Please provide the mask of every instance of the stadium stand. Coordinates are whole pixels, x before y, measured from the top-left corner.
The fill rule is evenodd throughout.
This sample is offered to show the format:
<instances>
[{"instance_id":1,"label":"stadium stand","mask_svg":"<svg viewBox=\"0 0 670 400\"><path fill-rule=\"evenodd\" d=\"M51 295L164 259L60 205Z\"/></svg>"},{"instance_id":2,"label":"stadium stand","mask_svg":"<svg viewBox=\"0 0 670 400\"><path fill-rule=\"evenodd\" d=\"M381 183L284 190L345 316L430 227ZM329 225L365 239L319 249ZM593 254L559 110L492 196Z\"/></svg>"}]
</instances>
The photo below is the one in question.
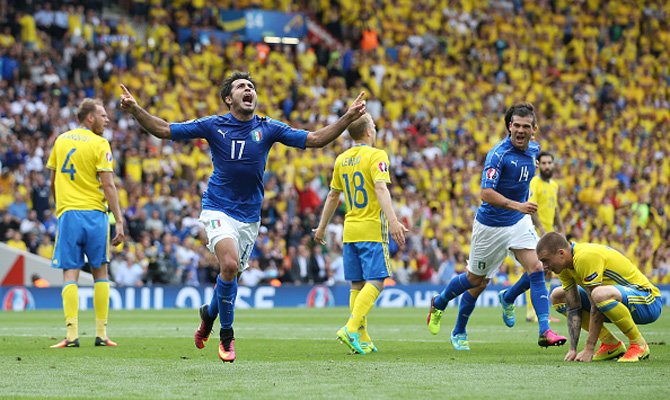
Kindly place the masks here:
<instances>
[{"instance_id":1,"label":"stadium stand","mask_svg":"<svg viewBox=\"0 0 670 400\"><path fill-rule=\"evenodd\" d=\"M216 88L230 70L248 70L259 84L259 112L309 130L334 120L361 88L368 92L367 106L378 126L379 141L391 156L393 195L399 205L398 214L410 228L407 251L393 255L394 278L400 282L443 282L464 268L474 213L479 202L480 167L486 150L505 135L502 118L505 108L517 101L531 101L539 111L539 143L556 156L566 232L575 240L606 243L626 253L654 283L670 283L670 141L666 139L670 128L670 3L659 1L467 1L463 0L409 1L312 1L259 0L217 1L217 7L208 7L205 1L126 0L103 12L103 2L63 1L15 2L0 0L0 214L0 240L49 258L56 224L48 205L48 173L43 166L57 134L76 127L74 108L85 97L103 98L113 123L105 133L116 157L117 183L131 241L115 251L111 272L125 268L123 284L210 284L219 269L203 245L204 235L197 222L201 194L212 167L206 142L161 144L140 131L138 125L118 108L119 83L123 82L151 112L171 122L223 112ZM261 229L252 259L254 274L248 282L290 283L302 278L291 273L294 263L308 262L316 281L340 282L342 218L336 218L328 229L332 237L323 253L314 251L310 235L329 185L331 164L349 141L340 140L325 149L297 152L278 145L271 153L267 170ZM337 40L331 45L311 35L296 46L207 40L192 35L181 43L177 40L179 28L217 28L219 12L232 7L304 12ZM512 265L503 267L498 282L513 281L518 273Z\"/></svg>"}]
</instances>

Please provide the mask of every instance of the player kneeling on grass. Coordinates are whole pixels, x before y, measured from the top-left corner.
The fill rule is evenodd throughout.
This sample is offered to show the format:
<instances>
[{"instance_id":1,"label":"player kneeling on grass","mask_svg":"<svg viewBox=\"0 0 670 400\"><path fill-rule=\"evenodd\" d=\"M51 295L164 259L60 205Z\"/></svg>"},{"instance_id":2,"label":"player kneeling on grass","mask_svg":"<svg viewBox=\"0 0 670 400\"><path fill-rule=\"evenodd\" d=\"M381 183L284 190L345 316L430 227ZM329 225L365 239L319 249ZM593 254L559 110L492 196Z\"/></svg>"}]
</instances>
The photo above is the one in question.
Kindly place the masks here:
<instances>
[{"instance_id":1,"label":"player kneeling on grass","mask_svg":"<svg viewBox=\"0 0 670 400\"><path fill-rule=\"evenodd\" d=\"M367 333L367 316L384 286L384 279L389 277L389 233L400 247L404 246L407 228L398 221L392 206L392 201L387 186L390 181L388 156L384 150L374 148L376 133L375 125L370 115L366 113L348 126L349 135L356 142L352 148L339 155L336 159L330 191L326 200L318 227L314 231L314 239L317 243L325 244L325 230L339 203L340 194L344 191L347 210L345 216L343 238L344 245L343 254L345 279L351 281L350 302L351 314L346 325L338 330L337 337L355 353L364 354L378 351Z\"/></svg>"},{"instance_id":2,"label":"player kneeling on grass","mask_svg":"<svg viewBox=\"0 0 670 400\"><path fill-rule=\"evenodd\" d=\"M551 293L552 304L560 313L567 315L570 340L570 349L565 357L566 361L597 361L620 357L618 362L636 362L649 357L650 353L649 347L638 329L637 324L648 324L658 319L662 309L662 302L659 291L626 256L609 247L590 243L570 243L563 235L552 232L544 235L537 244L537 253L545 268L559 275L562 285ZM603 325L604 321L614 323L629 339L630 345L627 351L624 344ZM585 347L581 352L576 353L581 327L589 332ZM599 349L593 354L599 338L601 342Z\"/></svg>"}]
</instances>

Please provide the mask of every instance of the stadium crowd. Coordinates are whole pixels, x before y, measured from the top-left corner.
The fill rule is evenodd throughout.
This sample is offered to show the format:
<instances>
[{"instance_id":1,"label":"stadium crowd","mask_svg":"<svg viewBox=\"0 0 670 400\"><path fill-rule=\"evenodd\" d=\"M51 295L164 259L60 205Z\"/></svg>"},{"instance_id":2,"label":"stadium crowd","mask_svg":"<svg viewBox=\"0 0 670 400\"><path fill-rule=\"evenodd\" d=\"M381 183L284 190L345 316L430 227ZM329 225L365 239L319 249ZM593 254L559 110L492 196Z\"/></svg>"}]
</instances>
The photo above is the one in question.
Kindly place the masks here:
<instances>
[{"instance_id":1,"label":"stadium crowd","mask_svg":"<svg viewBox=\"0 0 670 400\"><path fill-rule=\"evenodd\" d=\"M0 0L0 214L0 239L10 245L51 258L56 224L49 199L49 175L44 166L56 135L76 127L74 111L84 97L103 98L112 121L104 136L112 143L121 204L131 240L114 251L111 270L118 285L212 283L219 268L204 246L205 236L199 223L200 197L212 168L206 141L160 143L141 131L133 119L118 109L119 83L124 83L153 114L174 122L225 111L216 88L231 70L249 70L258 84L259 113L311 131L336 119L361 88L367 91L367 108L378 124L378 146L385 148L391 159L393 195L399 216L410 229L406 251L391 245L393 276L397 282L445 282L465 267L485 151L505 135L502 118L505 108L518 101L531 101L539 111L538 142L556 157L562 215L566 232L573 240L606 243L628 255L654 283L670 283L670 141L665 137L670 130L670 5L663 1L494 1L438 0L429 2L395 1L217 1L218 6L306 12L338 40L331 45L311 35L296 46L230 41L226 43L194 34L179 43L179 28L217 28L219 8L206 7L204 2L147 0L124 2L121 17L105 15L99 2L51 1L18 3ZM310 237L328 189L334 156L351 143L344 138L323 149L299 152L277 145L268 158L261 230L242 284L343 282L341 252L342 208L330 225L328 246L315 246ZM512 263L501 268L497 281L505 284L521 273Z\"/></svg>"}]
</instances>

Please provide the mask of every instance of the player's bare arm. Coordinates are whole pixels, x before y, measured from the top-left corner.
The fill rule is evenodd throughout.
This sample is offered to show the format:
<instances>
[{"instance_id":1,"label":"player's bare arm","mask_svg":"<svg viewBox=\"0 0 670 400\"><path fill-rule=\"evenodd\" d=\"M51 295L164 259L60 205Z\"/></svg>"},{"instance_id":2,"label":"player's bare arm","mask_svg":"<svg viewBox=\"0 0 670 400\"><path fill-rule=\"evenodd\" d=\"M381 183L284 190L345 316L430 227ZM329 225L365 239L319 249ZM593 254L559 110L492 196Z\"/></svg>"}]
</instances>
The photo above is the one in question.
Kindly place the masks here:
<instances>
[{"instance_id":1,"label":"player's bare arm","mask_svg":"<svg viewBox=\"0 0 670 400\"><path fill-rule=\"evenodd\" d=\"M577 347L581 330L581 324L582 320L581 313L581 300L577 286L578 285L573 285L573 287L565 291L567 310L567 320L570 343L570 348L564 359L566 361L575 361L577 354Z\"/></svg>"},{"instance_id":2,"label":"player's bare arm","mask_svg":"<svg viewBox=\"0 0 670 400\"><path fill-rule=\"evenodd\" d=\"M560 206L557 203L556 207L554 219L554 224L555 228L558 233L564 234L564 229L561 214Z\"/></svg>"},{"instance_id":3,"label":"player's bare arm","mask_svg":"<svg viewBox=\"0 0 670 400\"><path fill-rule=\"evenodd\" d=\"M357 97L347 110L345 114L334 123L313 132L309 132L305 143L306 147L323 147L339 137L350 124L365 114L366 110L365 102L363 98L366 92L362 91Z\"/></svg>"},{"instance_id":4,"label":"player's bare arm","mask_svg":"<svg viewBox=\"0 0 670 400\"><path fill-rule=\"evenodd\" d=\"M538 213L537 212L530 215L533 223L535 227L538 231L540 235L541 236L545 234L545 232L544 228L541 223Z\"/></svg>"},{"instance_id":5,"label":"player's bare arm","mask_svg":"<svg viewBox=\"0 0 670 400\"><path fill-rule=\"evenodd\" d=\"M56 193L55 184L56 174L55 170L51 170L50 173L50 192L52 196L53 200L53 204L56 204Z\"/></svg>"},{"instance_id":6,"label":"player's bare arm","mask_svg":"<svg viewBox=\"0 0 670 400\"><path fill-rule=\"evenodd\" d=\"M314 235L314 241L320 244L324 245L326 244L325 235L325 231L327 226L336 210L338 205L341 192L333 189L331 189L328 194L324 205L321 217L319 224L317 228L313 229Z\"/></svg>"},{"instance_id":7,"label":"player's bare arm","mask_svg":"<svg viewBox=\"0 0 670 400\"><path fill-rule=\"evenodd\" d=\"M105 171L98 172L102 186L103 191L116 221L115 228L116 230L114 239L113 237L111 243L114 247L115 246L121 243L125 240L124 225L124 217L121 211L118 198L118 193L114 181L114 172Z\"/></svg>"},{"instance_id":8,"label":"player's bare arm","mask_svg":"<svg viewBox=\"0 0 670 400\"><path fill-rule=\"evenodd\" d=\"M375 182L375 191L381 208L389 222L389 231L394 241L402 248L404 248L405 242L405 232L410 231L398 219L393 208L390 193L385 182Z\"/></svg>"},{"instance_id":9,"label":"player's bare arm","mask_svg":"<svg viewBox=\"0 0 670 400\"><path fill-rule=\"evenodd\" d=\"M484 188L481 192L480 199L496 207L519 211L525 214L534 214L537 210L538 207L536 203L532 202L528 202L520 203L507 198L492 188Z\"/></svg>"},{"instance_id":10,"label":"player's bare arm","mask_svg":"<svg viewBox=\"0 0 670 400\"><path fill-rule=\"evenodd\" d=\"M120 103L121 109L131 114L138 122L142 128L151 134L159 138L164 139L170 138L170 128L168 122L160 118L154 116L149 113L140 106L126 87L122 83L121 85L122 93L120 97Z\"/></svg>"},{"instance_id":11,"label":"player's bare arm","mask_svg":"<svg viewBox=\"0 0 670 400\"><path fill-rule=\"evenodd\" d=\"M589 294L591 305L589 324L588 337L586 341L584 349L577 355L576 361L587 362L591 362L594 354L599 335L603 325L605 317L598 309L591 295L593 287L585 288Z\"/></svg>"}]
</instances>

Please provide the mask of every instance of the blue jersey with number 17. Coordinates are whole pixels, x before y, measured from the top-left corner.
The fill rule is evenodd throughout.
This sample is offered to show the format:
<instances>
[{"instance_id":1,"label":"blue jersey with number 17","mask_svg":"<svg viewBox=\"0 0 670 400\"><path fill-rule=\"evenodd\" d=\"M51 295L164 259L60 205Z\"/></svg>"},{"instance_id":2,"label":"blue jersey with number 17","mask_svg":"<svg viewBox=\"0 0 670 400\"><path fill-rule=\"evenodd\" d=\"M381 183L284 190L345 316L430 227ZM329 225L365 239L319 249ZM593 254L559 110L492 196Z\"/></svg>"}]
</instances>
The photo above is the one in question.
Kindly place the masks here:
<instances>
[{"instance_id":1,"label":"blue jersey with number 17","mask_svg":"<svg viewBox=\"0 0 670 400\"><path fill-rule=\"evenodd\" d=\"M540 151L539 143L531 141L525 151L520 150L513 146L509 137L497 144L487 155L481 181L481 189L491 188L508 199L522 203L528 201L530 182L535 173L536 159ZM476 213L476 220L487 226L512 226L526 215L518 211L497 207L483 202Z\"/></svg>"},{"instance_id":2,"label":"blue jersey with number 17","mask_svg":"<svg viewBox=\"0 0 670 400\"><path fill-rule=\"evenodd\" d=\"M170 124L171 138L175 140L202 138L208 140L214 166L214 170L202 199L202 209L220 211L241 222L250 223L260 221L260 211L264 194L263 177L269 151L276 141L292 147L305 148L308 131L295 129L283 123L266 117L255 116L249 121L239 121L229 113L224 115L215 115L187 122Z\"/></svg>"}]
</instances>

